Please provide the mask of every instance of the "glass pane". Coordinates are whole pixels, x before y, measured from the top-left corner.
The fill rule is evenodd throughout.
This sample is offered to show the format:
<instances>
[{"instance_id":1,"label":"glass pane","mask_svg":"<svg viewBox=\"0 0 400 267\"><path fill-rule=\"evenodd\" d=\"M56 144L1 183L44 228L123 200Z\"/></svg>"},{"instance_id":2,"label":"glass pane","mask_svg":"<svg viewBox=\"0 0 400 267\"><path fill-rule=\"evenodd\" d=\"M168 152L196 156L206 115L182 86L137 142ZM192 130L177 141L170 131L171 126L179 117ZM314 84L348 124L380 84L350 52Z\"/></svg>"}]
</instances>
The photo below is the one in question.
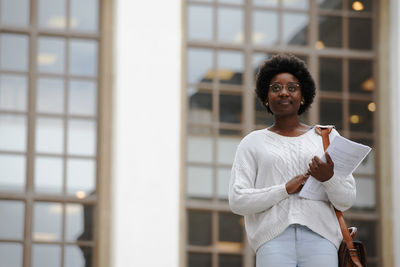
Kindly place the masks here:
<instances>
[{"instance_id":1,"label":"glass pane","mask_svg":"<svg viewBox=\"0 0 400 267\"><path fill-rule=\"evenodd\" d=\"M22 151L20 152L26 151L27 127L27 122L25 116L15 115L0 115L0 149L4 150L17 151Z\"/></svg>"},{"instance_id":2,"label":"glass pane","mask_svg":"<svg viewBox=\"0 0 400 267\"><path fill-rule=\"evenodd\" d=\"M211 135L205 134L189 134L187 140L187 159L189 162L193 162L212 163L213 161L213 139Z\"/></svg>"},{"instance_id":3,"label":"glass pane","mask_svg":"<svg viewBox=\"0 0 400 267\"><path fill-rule=\"evenodd\" d=\"M37 101L36 106L38 112L53 113L59 113L59 114L64 112L64 84L63 80L59 79L55 79L39 78L37 84Z\"/></svg>"},{"instance_id":4,"label":"glass pane","mask_svg":"<svg viewBox=\"0 0 400 267\"><path fill-rule=\"evenodd\" d=\"M28 99L27 93L28 89L27 88L27 77L20 75L8 75L4 74L0 76L0 109L10 110L17 111L27 111L27 97Z\"/></svg>"},{"instance_id":5,"label":"glass pane","mask_svg":"<svg viewBox=\"0 0 400 267\"><path fill-rule=\"evenodd\" d=\"M283 0L283 6L286 8L306 9L310 8L309 7L309 0Z\"/></svg>"},{"instance_id":6,"label":"glass pane","mask_svg":"<svg viewBox=\"0 0 400 267\"><path fill-rule=\"evenodd\" d=\"M47 153L59 153L57 154L63 153L63 142L64 134L63 129L64 127L62 119L53 118L49 118L39 117L36 122L36 152Z\"/></svg>"},{"instance_id":7,"label":"glass pane","mask_svg":"<svg viewBox=\"0 0 400 267\"><path fill-rule=\"evenodd\" d=\"M96 82L90 81L75 80L71 80L69 84L69 105L68 110L70 114L83 115L95 116L97 113L97 86Z\"/></svg>"},{"instance_id":8,"label":"glass pane","mask_svg":"<svg viewBox=\"0 0 400 267\"><path fill-rule=\"evenodd\" d=\"M335 126L337 130L341 130L343 128L342 113L342 102L339 100L329 100L321 99L320 102L320 124L325 125L335 125Z\"/></svg>"},{"instance_id":9,"label":"glass pane","mask_svg":"<svg viewBox=\"0 0 400 267\"><path fill-rule=\"evenodd\" d=\"M207 199L212 198L213 190L213 171L211 167L205 167L187 166L187 196L191 198L203 198Z\"/></svg>"},{"instance_id":10,"label":"glass pane","mask_svg":"<svg viewBox=\"0 0 400 267\"><path fill-rule=\"evenodd\" d=\"M352 208L367 209L374 209L376 205L375 188L375 182L374 178L369 178L365 177L359 178L355 177L356 182L357 190L356 200Z\"/></svg>"},{"instance_id":11,"label":"glass pane","mask_svg":"<svg viewBox=\"0 0 400 267\"><path fill-rule=\"evenodd\" d=\"M217 172L218 181L217 188L217 195L219 199L224 200L228 200L229 183L230 179L231 169L229 168L219 168Z\"/></svg>"},{"instance_id":12,"label":"glass pane","mask_svg":"<svg viewBox=\"0 0 400 267\"><path fill-rule=\"evenodd\" d=\"M98 29L98 15L99 13L98 0L84 0L86 1L78 0L71 0L70 5L71 10L70 17L70 26L69 24L70 29L75 30L92 32L96 32Z\"/></svg>"},{"instance_id":13,"label":"glass pane","mask_svg":"<svg viewBox=\"0 0 400 267\"><path fill-rule=\"evenodd\" d=\"M187 33L188 39L207 40L213 40L213 28L214 22L213 17L213 9L211 6L189 5L188 7L187 20L188 18Z\"/></svg>"},{"instance_id":14,"label":"glass pane","mask_svg":"<svg viewBox=\"0 0 400 267\"><path fill-rule=\"evenodd\" d=\"M58 194L62 193L63 179L63 161L61 158L51 157L41 157L37 156L35 159L35 178L34 176L35 191L39 193L49 193Z\"/></svg>"},{"instance_id":15,"label":"glass pane","mask_svg":"<svg viewBox=\"0 0 400 267\"><path fill-rule=\"evenodd\" d=\"M257 53L253 54L253 56L252 61L254 73L254 83L255 85L256 75L258 73L259 69L264 62L266 60L270 59L272 55L271 54L263 53Z\"/></svg>"},{"instance_id":16,"label":"glass pane","mask_svg":"<svg viewBox=\"0 0 400 267\"><path fill-rule=\"evenodd\" d=\"M97 139L96 133L97 129L96 126L96 122L92 120L86 120L70 119L68 125L68 143L67 150L69 154L79 155L96 156L96 151L97 145L96 147Z\"/></svg>"},{"instance_id":17,"label":"glass pane","mask_svg":"<svg viewBox=\"0 0 400 267\"><path fill-rule=\"evenodd\" d=\"M0 243L0 255L1 263L0 263L2 267L22 267L23 259L23 247L21 244L15 243Z\"/></svg>"},{"instance_id":18,"label":"glass pane","mask_svg":"<svg viewBox=\"0 0 400 267\"><path fill-rule=\"evenodd\" d=\"M243 4L243 1L245 0L218 0L219 3L235 4Z\"/></svg>"},{"instance_id":19,"label":"glass pane","mask_svg":"<svg viewBox=\"0 0 400 267\"><path fill-rule=\"evenodd\" d=\"M60 241L62 233L62 205L58 203L42 202L37 202L34 204L33 217L34 215L33 230L33 239L36 241Z\"/></svg>"},{"instance_id":20,"label":"glass pane","mask_svg":"<svg viewBox=\"0 0 400 267\"><path fill-rule=\"evenodd\" d=\"M243 23L243 10L234 8L218 8L218 41L240 43L244 42Z\"/></svg>"},{"instance_id":21,"label":"glass pane","mask_svg":"<svg viewBox=\"0 0 400 267\"><path fill-rule=\"evenodd\" d=\"M66 246L65 249L64 266L67 267L92 267L92 248L88 247L70 246Z\"/></svg>"},{"instance_id":22,"label":"glass pane","mask_svg":"<svg viewBox=\"0 0 400 267\"><path fill-rule=\"evenodd\" d=\"M353 173L353 174L357 176L360 175L374 175L375 173L375 153L373 149L370 152ZM357 142L361 143L365 145L371 146L371 144L365 140L357 140L356 138L355 142Z\"/></svg>"},{"instance_id":23,"label":"glass pane","mask_svg":"<svg viewBox=\"0 0 400 267\"><path fill-rule=\"evenodd\" d=\"M1 23L4 24L14 26L25 26L29 24L29 0L2 0L1 3Z\"/></svg>"},{"instance_id":24,"label":"glass pane","mask_svg":"<svg viewBox=\"0 0 400 267\"><path fill-rule=\"evenodd\" d=\"M349 83L350 81L349 88L350 92L372 94L375 88L375 83L372 72L373 66L372 61L368 60L349 60Z\"/></svg>"},{"instance_id":25,"label":"glass pane","mask_svg":"<svg viewBox=\"0 0 400 267\"><path fill-rule=\"evenodd\" d=\"M95 160L75 159L69 159L67 162L67 193L75 195L78 198L83 198L93 193L96 187L96 164Z\"/></svg>"},{"instance_id":26,"label":"glass pane","mask_svg":"<svg viewBox=\"0 0 400 267\"><path fill-rule=\"evenodd\" d=\"M241 123L242 121L242 96L240 95L224 94L220 94L220 102L219 100L220 109L219 116L221 117L218 119L222 122L231 123Z\"/></svg>"},{"instance_id":27,"label":"glass pane","mask_svg":"<svg viewBox=\"0 0 400 267\"><path fill-rule=\"evenodd\" d=\"M372 10L373 1L369 0L365 0L359 1L355 0L352 0L348 1L348 8L350 11L363 12L371 12Z\"/></svg>"},{"instance_id":28,"label":"glass pane","mask_svg":"<svg viewBox=\"0 0 400 267\"><path fill-rule=\"evenodd\" d=\"M17 34L2 33L0 36L0 48L1 46L0 55L0 64L2 69L18 71L28 71L28 65L29 55L28 43L29 39L27 35Z\"/></svg>"},{"instance_id":29,"label":"glass pane","mask_svg":"<svg viewBox=\"0 0 400 267\"><path fill-rule=\"evenodd\" d=\"M323 9L341 9L342 7L342 0L317 0L319 7Z\"/></svg>"},{"instance_id":30,"label":"glass pane","mask_svg":"<svg viewBox=\"0 0 400 267\"><path fill-rule=\"evenodd\" d=\"M278 16L276 12L272 11L253 11L253 26L252 41L254 44L271 45L277 44L278 40Z\"/></svg>"},{"instance_id":31,"label":"glass pane","mask_svg":"<svg viewBox=\"0 0 400 267\"><path fill-rule=\"evenodd\" d=\"M278 3L278 0L253 0L253 5L262 6L273 7L277 7Z\"/></svg>"},{"instance_id":32,"label":"glass pane","mask_svg":"<svg viewBox=\"0 0 400 267\"><path fill-rule=\"evenodd\" d=\"M0 191L13 192L23 192L25 189L26 163L25 156L11 155L0 154Z\"/></svg>"},{"instance_id":33,"label":"glass pane","mask_svg":"<svg viewBox=\"0 0 400 267\"><path fill-rule=\"evenodd\" d=\"M23 240L24 236L24 206L25 208L24 202L20 201L4 201L3 199L0 203L0 212L1 216L0 225L0 239L8 239Z\"/></svg>"},{"instance_id":34,"label":"glass pane","mask_svg":"<svg viewBox=\"0 0 400 267\"><path fill-rule=\"evenodd\" d=\"M189 218L188 219L188 232L189 230L188 236L190 245L195 245L206 246L211 245L211 213L206 211L201 211L189 210L188 213Z\"/></svg>"},{"instance_id":35,"label":"glass pane","mask_svg":"<svg viewBox=\"0 0 400 267\"><path fill-rule=\"evenodd\" d=\"M349 46L351 49L370 50L372 49L372 23L371 19L357 18L349 18Z\"/></svg>"},{"instance_id":36,"label":"glass pane","mask_svg":"<svg viewBox=\"0 0 400 267\"><path fill-rule=\"evenodd\" d=\"M219 222L219 236L218 240L220 241L233 242L243 242L243 217L235 214L222 212L218 214Z\"/></svg>"},{"instance_id":37,"label":"glass pane","mask_svg":"<svg viewBox=\"0 0 400 267\"><path fill-rule=\"evenodd\" d=\"M375 107L372 112L371 109L371 105L375 106L375 102L358 102L352 101L349 103L350 107L350 115L349 119L350 125L350 130L355 131L359 131L372 132L373 128L373 111L375 111Z\"/></svg>"},{"instance_id":38,"label":"glass pane","mask_svg":"<svg viewBox=\"0 0 400 267\"><path fill-rule=\"evenodd\" d=\"M307 14L289 13L284 13L283 18L283 43L291 45L306 45L307 43L308 30L309 18Z\"/></svg>"},{"instance_id":39,"label":"glass pane","mask_svg":"<svg viewBox=\"0 0 400 267\"><path fill-rule=\"evenodd\" d=\"M273 116L269 113L268 112L265 106L262 105L260 100L257 98L255 98L255 123L258 125L262 125L269 126L273 124Z\"/></svg>"},{"instance_id":40,"label":"glass pane","mask_svg":"<svg viewBox=\"0 0 400 267\"><path fill-rule=\"evenodd\" d=\"M325 47L341 47L342 45L342 17L326 16L320 16L319 19L319 40L316 45L316 48L320 50L324 48Z\"/></svg>"},{"instance_id":41,"label":"glass pane","mask_svg":"<svg viewBox=\"0 0 400 267\"><path fill-rule=\"evenodd\" d=\"M84 240L87 241L93 240L93 206L86 206L79 204L67 204L66 207L66 237L65 235L66 240L71 242L80 241Z\"/></svg>"},{"instance_id":42,"label":"glass pane","mask_svg":"<svg viewBox=\"0 0 400 267\"><path fill-rule=\"evenodd\" d=\"M98 62L97 58L98 54L98 49L97 42L92 40L80 40L76 39L70 41L70 45L69 70L70 74L75 75L96 76L97 74Z\"/></svg>"},{"instance_id":43,"label":"glass pane","mask_svg":"<svg viewBox=\"0 0 400 267\"><path fill-rule=\"evenodd\" d=\"M218 56L218 78L220 83L229 84L242 84L243 80L244 64L244 58L242 52L232 51L219 51Z\"/></svg>"},{"instance_id":44,"label":"glass pane","mask_svg":"<svg viewBox=\"0 0 400 267\"><path fill-rule=\"evenodd\" d=\"M366 252L369 258L370 257L376 257L377 255L377 241L378 243L377 236L377 222L373 221L348 220L347 225L350 226L348 227L353 226L357 227L358 231L357 235L355 239L363 242L366 248ZM369 262L368 265L369 267Z\"/></svg>"},{"instance_id":45,"label":"glass pane","mask_svg":"<svg viewBox=\"0 0 400 267\"><path fill-rule=\"evenodd\" d=\"M342 90L342 63L341 59L321 58L320 59L319 65L320 69L320 89L323 91L334 91L341 92Z\"/></svg>"},{"instance_id":46,"label":"glass pane","mask_svg":"<svg viewBox=\"0 0 400 267\"><path fill-rule=\"evenodd\" d=\"M208 267L212 266L211 261L211 254L197 253L189 253L188 256L188 267Z\"/></svg>"},{"instance_id":47,"label":"glass pane","mask_svg":"<svg viewBox=\"0 0 400 267\"><path fill-rule=\"evenodd\" d=\"M207 123L212 123L212 92L208 91L199 90L194 88L188 88L189 106L188 121Z\"/></svg>"},{"instance_id":48,"label":"glass pane","mask_svg":"<svg viewBox=\"0 0 400 267\"><path fill-rule=\"evenodd\" d=\"M242 256L240 255L222 254L220 254L219 257L219 267L242 267Z\"/></svg>"},{"instance_id":49,"label":"glass pane","mask_svg":"<svg viewBox=\"0 0 400 267\"><path fill-rule=\"evenodd\" d=\"M64 73L65 69L65 39L61 38L53 37L40 37L38 41L38 54L37 58L38 68L39 72L54 73L60 73L58 74Z\"/></svg>"},{"instance_id":50,"label":"glass pane","mask_svg":"<svg viewBox=\"0 0 400 267\"><path fill-rule=\"evenodd\" d=\"M191 83L207 82L211 82L214 75L213 67L212 50L206 49L188 48L188 82Z\"/></svg>"},{"instance_id":51,"label":"glass pane","mask_svg":"<svg viewBox=\"0 0 400 267\"><path fill-rule=\"evenodd\" d=\"M217 141L218 141L217 145L218 151L218 163L227 164L232 165L233 161L236 151L238 144L240 143L241 137L230 136L226 135L227 136L220 136Z\"/></svg>"},{"instance_id":52,"label":"glass pane","mask_svg":"<svg viewBox=\"0 0 400 267\"><path fill-rule=\"evenodd\" d=\"M33 256L32 254L33 262L33 267L60 267L61 265L61 247L57 245L38 244L34 244L33 247Z\"/></svg>"},{"instance_id":53,"label":"glass pane","mask_svg":"<svg viewBox=\"0 0 400 267\"><path fill-rule=\"evenodd\" d=\"M39 19L38 17L39 27L45 28L62 29L66 27L66 0L39 0L39 7L38 11Z\"/></svg>"}]
</instances>

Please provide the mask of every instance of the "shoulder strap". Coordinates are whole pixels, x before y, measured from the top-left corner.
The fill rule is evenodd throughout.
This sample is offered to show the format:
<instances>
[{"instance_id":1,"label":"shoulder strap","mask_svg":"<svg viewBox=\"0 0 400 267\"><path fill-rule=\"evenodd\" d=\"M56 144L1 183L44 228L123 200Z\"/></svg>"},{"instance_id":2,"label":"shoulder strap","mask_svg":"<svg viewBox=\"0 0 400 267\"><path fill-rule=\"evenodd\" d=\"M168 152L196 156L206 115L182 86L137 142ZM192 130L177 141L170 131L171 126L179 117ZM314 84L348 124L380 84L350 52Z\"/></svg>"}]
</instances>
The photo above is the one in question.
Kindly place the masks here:
<instances>
[{"instance_id":1,"label":"shoulder strap","mask_svg":"<svg viewBox=\"0 0 400 267\"><path fill-rule=\"evenodd\" d=\"M354 247L352 238L349 231L344 218L343 213L335 208L335 212L340 226L343 237L352 260L355 265L359 267L363 267L362 266L357 255L359 255L357 251ZM329 138L329 134L331 131L333 127L329 126L325 127L317 126L315 130L316 130L316 132L322 136L324 151L327 149L330 143Z\"/></svg>"}]
</instances>

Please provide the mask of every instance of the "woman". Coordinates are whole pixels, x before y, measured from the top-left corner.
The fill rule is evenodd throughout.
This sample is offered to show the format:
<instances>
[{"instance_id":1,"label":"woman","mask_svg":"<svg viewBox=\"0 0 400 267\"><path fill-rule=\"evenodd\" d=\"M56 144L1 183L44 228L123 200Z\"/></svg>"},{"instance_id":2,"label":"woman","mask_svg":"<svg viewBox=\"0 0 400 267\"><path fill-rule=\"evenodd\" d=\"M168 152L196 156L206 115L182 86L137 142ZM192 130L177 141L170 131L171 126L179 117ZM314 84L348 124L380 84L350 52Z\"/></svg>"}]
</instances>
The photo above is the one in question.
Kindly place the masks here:
<instances>
[{"instance_id":1,"label":"woman","mask_svg":"<svg viewBox=\"0 0 400 267\"><path fill-rule=\"evenodd\" d=\"M245 225L249 243L256 252L256 267L292 266L307 267L319 266L332 267L337 266L337 250L342 239L340 228L333 208L343 211L351 207L355 199L356 193L355 182L353 176L343 177L335 176L333 162L325 152L327 163L322 162L323 148L321 136L316 133L313 127L300 123L299 116L309 108L315 95L315 84L303 61L291 55L277 55L264 62L257 75L256 94L266 108L274 117L274 124L268 128L252 132L243 139L238 147L232 169L229 193L229 203L233 213L245 216ZM310 175L320 181L327 193L329 202L304 199L299 197L298 193ZM339 133L333 129L330 134L331 140Z\"/></svg>"}]
</instances>

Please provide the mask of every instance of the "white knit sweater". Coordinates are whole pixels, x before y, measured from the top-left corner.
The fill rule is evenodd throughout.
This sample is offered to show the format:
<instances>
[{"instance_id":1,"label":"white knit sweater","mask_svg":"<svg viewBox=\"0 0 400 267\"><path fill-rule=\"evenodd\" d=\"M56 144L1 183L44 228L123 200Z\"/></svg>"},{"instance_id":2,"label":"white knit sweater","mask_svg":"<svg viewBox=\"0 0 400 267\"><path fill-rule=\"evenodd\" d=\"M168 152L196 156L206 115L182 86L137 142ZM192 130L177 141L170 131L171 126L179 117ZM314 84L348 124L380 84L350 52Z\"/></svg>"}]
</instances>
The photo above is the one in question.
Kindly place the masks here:
<instances>
[{"instance_id":1,"label":"white knit sweater","mask_svg":"<svg viewBox=\"0 0 400 267\"><path fill-rule=\"evenodd\" d=\"M343 211L351 207L355 200L356 194L355 182L353 176L343 177L334 176L323 184L328 196L330 203L323 201L317 201L300 198L297 193L289 195L286 190L285 184L292 178L298 175L306 173L309 164L314 156L323 156L323 150L322 137L317 134L313 128L302 135L295 137L282 136L267 129L255 131L246 136L238 146L232 169L229 190L229 205L233 212L245 216L245 226L250 246L256 251L261 245L280 234L291 224L299 224L304 225L329 240L338 248L342 239L342 236L338 222L331 204L339 210ZM334 128L330 134L330 141L339 134Z\"/></svg>"}]
</instances>

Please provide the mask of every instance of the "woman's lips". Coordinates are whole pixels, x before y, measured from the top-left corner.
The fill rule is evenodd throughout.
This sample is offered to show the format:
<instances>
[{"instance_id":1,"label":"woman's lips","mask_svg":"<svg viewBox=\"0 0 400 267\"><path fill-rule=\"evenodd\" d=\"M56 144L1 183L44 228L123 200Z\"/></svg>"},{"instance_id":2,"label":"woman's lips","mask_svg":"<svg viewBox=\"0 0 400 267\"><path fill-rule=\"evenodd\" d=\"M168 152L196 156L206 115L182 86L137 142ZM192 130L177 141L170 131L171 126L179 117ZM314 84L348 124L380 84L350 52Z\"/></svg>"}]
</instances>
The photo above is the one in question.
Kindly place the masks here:
<instances>
[{"instance_id":1,"label":"woman's lips","mask_svg":"<svg viewBox=\"0 0 400 267\"><path fill-rule=\"evenodd\" d=\"M279 104L283 105L287 105L291 104L291 101L287 100L283 100L279 101Z\"/></svg>"}]
</instances>

